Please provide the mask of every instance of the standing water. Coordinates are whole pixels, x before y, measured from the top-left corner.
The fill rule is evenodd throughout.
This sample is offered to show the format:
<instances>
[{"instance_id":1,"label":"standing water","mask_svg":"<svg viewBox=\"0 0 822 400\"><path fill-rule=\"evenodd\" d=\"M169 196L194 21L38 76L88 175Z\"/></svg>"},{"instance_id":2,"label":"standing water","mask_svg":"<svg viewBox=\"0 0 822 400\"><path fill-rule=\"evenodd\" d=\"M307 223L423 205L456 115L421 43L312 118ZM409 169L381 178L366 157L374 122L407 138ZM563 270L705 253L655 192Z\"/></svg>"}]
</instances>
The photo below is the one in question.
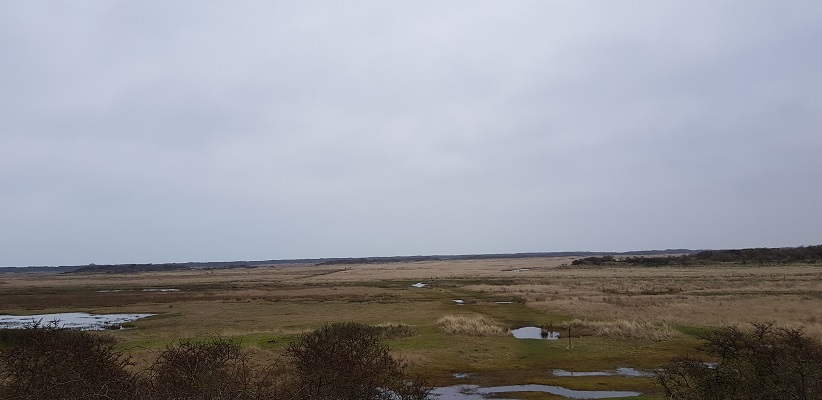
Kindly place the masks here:
<instances>
[{"instance_id":1,"label":"standing water","mask_svg":"<svg viewBox=\"0 0 822 400\"><path fill-rule=\"evenodd\" d=\"M436 388L431 393L435 399L442 400L480 400L489 399L488 395L518 392L537 392L548 393L557 395L572 399L600 399L641 396L641 393L630 391L585 391L568 389L560 386L555 386L531 384L525 385L517 385L490 387L483 388L476 385L460 385Z\"/></svg>"},{"instance_id":2,"label":"standing water","mask_svg":"<svg viewBox=\"0 0 822 400\"><path fill-rule=\"evenodd\" d=\"M560 339L560 333L555 331L551 331L544 328L536 327L532 326L530 327L524 327L512 330L511 332L514 337L518 339L535 339L552 340L556 340Z\"/></svg>"},{"instance_id":3,"label":"standing water","mask_svg":"<svg viewBox=\"0 0 822 400\"><path fill-rule=\"evenodd\" d=\"M58 313L54 314L46 314L22 316L8 315L0 315L0 329L21 329L37 324L42 326L54 323L56 327L61 328L88 330L99 330L110 329L113 327L120 327L121 324L133 321L142 318L154 315L155 314L103 314L73 313Z\"/></svg>"}]
</instances>

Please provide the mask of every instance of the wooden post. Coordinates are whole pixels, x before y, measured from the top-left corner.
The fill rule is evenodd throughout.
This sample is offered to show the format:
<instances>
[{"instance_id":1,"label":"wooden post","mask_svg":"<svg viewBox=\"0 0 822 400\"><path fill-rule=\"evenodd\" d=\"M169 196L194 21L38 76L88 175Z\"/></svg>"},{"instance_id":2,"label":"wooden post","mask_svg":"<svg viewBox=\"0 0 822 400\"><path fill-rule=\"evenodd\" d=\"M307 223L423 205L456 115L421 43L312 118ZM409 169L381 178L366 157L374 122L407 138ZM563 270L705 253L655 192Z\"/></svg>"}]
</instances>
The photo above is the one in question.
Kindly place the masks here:
<instances>
[{"instance_id":1,"label":"wooden post","mask_svg":"<svg viewBox=\"0 0 822 400\"><path fill-rule=\"evenodd\" d=\"M569 344L568 349L571 350L572 350L572 344L571 331L571 327L569 324L568 329L568 340Z\"/></svg>"}]
</instances>

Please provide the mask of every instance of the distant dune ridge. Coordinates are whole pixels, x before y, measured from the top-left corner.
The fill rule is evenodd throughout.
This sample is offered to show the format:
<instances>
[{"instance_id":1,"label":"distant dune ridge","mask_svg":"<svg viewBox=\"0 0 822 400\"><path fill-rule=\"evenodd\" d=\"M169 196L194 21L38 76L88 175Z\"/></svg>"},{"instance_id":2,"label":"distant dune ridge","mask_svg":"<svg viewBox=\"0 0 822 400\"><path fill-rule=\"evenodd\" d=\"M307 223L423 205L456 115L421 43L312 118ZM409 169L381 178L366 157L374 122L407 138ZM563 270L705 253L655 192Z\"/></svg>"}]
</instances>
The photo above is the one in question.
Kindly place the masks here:
<instances>
[{"instance_id":1,"label":"distant dune ridge","mask_svg":"<svg viewBox=\"0 0 822 400\"><path fill-rule=\"evenodd\" d=\"M383 264L392 263L437 261L559 257L583 257L573 261L573 265L627 264L640 265L657 265L690 264L704 262L813 262L822 261L822 245L778 248L758 248L715 250L670 249L621 252L594 252L590 251L546 252L454 255L402 256L342 258L289 259L279 260L244 261L227 261L148 264L118 264L63 266L0 267L0 273L124 273L200 269L252 268L262 266L275 266Z\"/></svg>"}]
</instances>

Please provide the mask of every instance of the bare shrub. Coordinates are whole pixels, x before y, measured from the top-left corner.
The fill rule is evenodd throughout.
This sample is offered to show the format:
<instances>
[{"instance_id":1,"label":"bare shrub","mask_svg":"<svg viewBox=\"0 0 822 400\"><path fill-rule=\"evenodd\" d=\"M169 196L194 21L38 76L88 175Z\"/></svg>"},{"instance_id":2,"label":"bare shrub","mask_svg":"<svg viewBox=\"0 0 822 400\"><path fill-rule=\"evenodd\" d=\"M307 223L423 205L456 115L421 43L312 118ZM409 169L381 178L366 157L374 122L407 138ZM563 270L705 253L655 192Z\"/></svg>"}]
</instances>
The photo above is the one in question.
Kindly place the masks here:
<instances>
[{"instance_id":1,"label":"bare shrub","mask_svg":"<svg viewBox=\"0 0 822 400\"><path fill-rule=\"evenodd\" d=\"M482 315L446 315L439 319L438 322L446 333L453 334L457 334L473 336L502 336L507 334L507 329L495 321Z\"/></svg>"},{"instance_id":2,"label":"bare shrub","mask_svg":"<svg viewBox=\"0 0 822 400\"><path fill-rule=\"evenodd\" d=\"M805 336L801 329L776 327L771 323L755 323L752 331L743 331L736 327L727 327L711 332L705 336L706 344L701 348L705 354L720 361L708 364L704 359L693 357L680 357L673 359L669 365L657 372L658 381L664 388L669 399L676 400L743 400L783 399L788 400L822 400L822 342Z\"/></svg>"},{"instance_id":3,"label":"bare shrub","mask_svg":"<svg viewBox=\"0 0 822 400\"><path fill-rule=\"evenodd\" d=\"M383 338L408 336L412 331L408 325L390 324L376 327L351 323L331 325L303 335L286 349L292 364L275 363L263 369L258 359L253 368L250 354L233 341L220 338L201 340L186 339L167 346L160 354L152 366L138 375L129 372L130 361L113 350L114 340L110 337L88 332L36 326L24 330L0 331L0 399L26 400L31 399L133 399L148 400L152 399L203 400L232 399L241 400L274 399L304 400L313 399L413 400L426 399L430 389L421 383L407 378L405 362L390 356L388 348L379 342Z\"/></svg>"},{"instance_id":4,"label":"bare shrub","mask_svg":"<svg viewBox=\"0 0 822 400\"><path fill-rule=\"evenodd\" d=\"M625 339L641 339L659 341L665 340L680 335L680 333L671 328L667 323L655 323L648 321L632 321L623 319L608 321L591 321L576 319L563 323L561 326L566 329L571 326L572 331L572 335L581 336L595 336Z\"/></svg>"},{"instance_id":5,"label":"bare shrub","mask_svg":"<svg viewBox=\"0 0 822 400\"><path fill-rule=\"evenodd\" d=\"M181 399L247 399L254 398L254 372L250 366L248 354L232 341L220 337L206 341L197 341L185 339L166 347L149 370L152 384L152 396L156 398Z\"/></svg>"},{"instance_id":6,"label":"bare shrub","mask_svg":"<svg viewBox=\"0 0 822 400\"><path fill-rule=\"evenodd\" d=\"M137 378L127 370L129 359L114 349L115 341L112 337L82 331L70 330L58 328L55 323L46 326L34 325L8 337L8 341L0 351L0 397L7 399L125 399L136 398Z\"/></svg>"},{"instance_id":7,"label":"bare shrub","mask_svg":"<svg viewBox=\"0 0 822 400\"><path fill-rule=\"evenodd\" d=\"M21 329L0 329L0 348L10 345L19 340L26 334L26 331Z\"/></svg>"},{"instance_id":8,"label":"bare shrub","mask_svg":"<svg viewBox=\"0 0 822 400\"><path fill-rule=\"evenodd\" d=\"M291 398L301 399L350 400L426 399L430 389L407 378L405 371L407 367L406 363L391 356L388 347L380 343L381 335L380 329L371 326L355 323L335 323L302 335L285 349L291 360L296 378Z\"/></svg>"}]
</instances>

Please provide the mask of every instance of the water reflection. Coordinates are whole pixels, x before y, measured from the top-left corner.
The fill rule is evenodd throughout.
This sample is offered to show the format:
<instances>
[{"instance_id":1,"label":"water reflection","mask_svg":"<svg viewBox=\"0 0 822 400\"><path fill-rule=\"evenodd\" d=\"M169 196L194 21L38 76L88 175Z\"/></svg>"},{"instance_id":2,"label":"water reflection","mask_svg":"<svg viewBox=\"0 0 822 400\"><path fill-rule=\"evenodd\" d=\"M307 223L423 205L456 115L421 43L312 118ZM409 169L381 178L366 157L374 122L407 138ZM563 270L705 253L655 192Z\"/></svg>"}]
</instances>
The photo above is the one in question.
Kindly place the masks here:
<instances>
[{"instance_id":1,"label":"water reflection","mask_svg":"<svg viewBox=\"0 0 822 400\"><path fill-rule=\"evenodd\" d=\"M154 315L155 314L99 314L77 313L57 313L53 314L45 314L21 316L9 315L0 315L0 329L17 329L29 327L33 324L45 325L55 323L57 327L70 329L91 330L101 330L106 329L119 328L121 324Z\"/></svg>"},{"instance_id":2,"label":"water reflection","mask_svg":"<svg viewBox=\"0 0 822 400\"><path fill-rule=\"evenodd\" d=\"M543 328L530 326L532 327L524 327L512 330L511 332L514 337L518 339L533 339L556 340L560 338L560 332L552 331Z\"/></svg>"},{"instance_id":3,"label":"water reflection","mask_svg":"<svg viewBox=\"0 0 822 400\"><path fill-rule=\"evenodd\" d=\"M560 386L555 386L531 384L519 385L488 387L483 388L476 385L460 385L435 388L432 392L433 398L441 400L484 400L489 398L488 395L518 392L540 392L553 394L573 399L600 399L638 396L642 393L630 391L584 391L568 389Z\"/></svg>"},{"instance_id":4,"label":"water reflection","mask_svg":"<svg viewBox=\"0 0 822 400\"><path fill-rule=\"evenodd\" d=\"M619 368L613 371L598 371L576 372L559 369L553 370L553 375L557 377L573 377L596 376L616 376L639 377L654 377L655 375L650 372L640 371L633 368Z\"/></svg>"}]
</instances>

